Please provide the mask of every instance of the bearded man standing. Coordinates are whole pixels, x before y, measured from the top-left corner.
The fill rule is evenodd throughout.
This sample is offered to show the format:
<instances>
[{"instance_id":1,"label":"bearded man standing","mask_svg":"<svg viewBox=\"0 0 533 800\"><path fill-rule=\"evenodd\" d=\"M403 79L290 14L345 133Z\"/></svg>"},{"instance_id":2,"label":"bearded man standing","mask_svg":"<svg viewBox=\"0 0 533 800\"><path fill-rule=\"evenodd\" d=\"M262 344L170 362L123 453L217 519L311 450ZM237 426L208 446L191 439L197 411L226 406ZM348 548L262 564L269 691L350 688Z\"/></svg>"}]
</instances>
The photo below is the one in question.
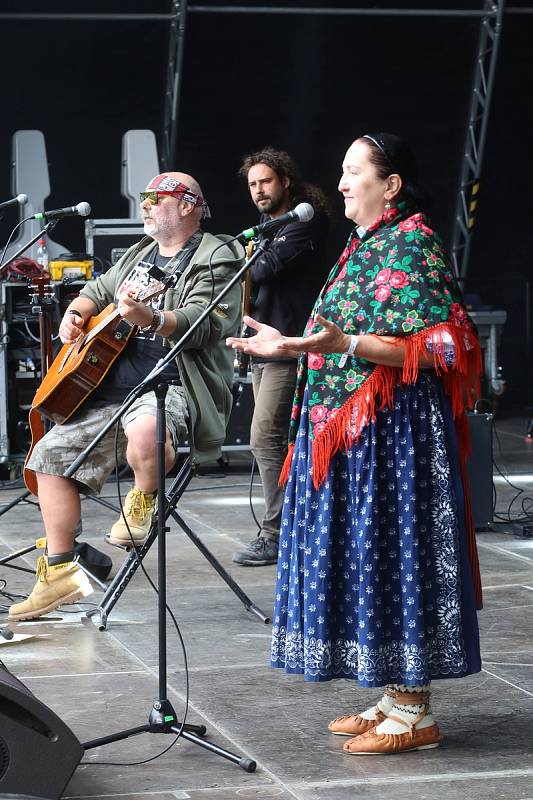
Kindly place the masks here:
<instances>
[{"instance_id":1,"label":"bearded man standing","mask_svg":"<svg viewBox=\"0 0 533 800\"><path fill-rule=\"evenodd\" d=\"M250 197L261 215L261 223L282 216L300 202L309 202L314 208L314 218L308 222L290 222L277 229L267 250L252 265L249 272L251 283L249 313L255 320L273 326L288 336L300 336L327 274L326 244L329 212L327 201L322 191L316 187L302 182L293 159L285 152L267 147L245 157L239 174L247 181ZM288 429L296 378L297 361L293 358L277 358L265 359L254 357L252 363L252 378L255 403L250 435L250 445L258 466L263 488L265 509L258 535L244 548L233 555L233 561L243 566L261 566L276 563L283 496L278 481L287 450Z\"/></svg>"}]
</instances>

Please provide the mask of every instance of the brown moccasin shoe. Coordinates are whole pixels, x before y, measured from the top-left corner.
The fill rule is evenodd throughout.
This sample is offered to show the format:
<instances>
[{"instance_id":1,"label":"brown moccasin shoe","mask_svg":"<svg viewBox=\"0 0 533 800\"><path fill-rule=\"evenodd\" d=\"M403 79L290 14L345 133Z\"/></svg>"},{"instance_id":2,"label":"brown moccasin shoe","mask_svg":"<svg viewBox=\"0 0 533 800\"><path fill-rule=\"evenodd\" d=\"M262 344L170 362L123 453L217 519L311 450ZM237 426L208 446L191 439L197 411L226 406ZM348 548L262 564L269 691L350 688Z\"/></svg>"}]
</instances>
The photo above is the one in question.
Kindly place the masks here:
<instances>
[{"instance_id":1,"label":"brown moccasin shoe","mask_svg":"<svg viewBox=\"0 0 533 800\"><path fill-rule=\"evenodd\" d=\"M397 734L377 733L374 727L364 734L355 737L346 742L343 747L345 753L357 755L376 755L393 754L415 750L432 749L438 747L443 738L440 734L437 724L419 729L414 727L404 733Z\"/></svg>"},{"instance_id":2,"label":"brown moccasin shoe","mask_svg":"<svg viewBox=\"0 0 533 800\"><path fill-rule=\"evenodd\" d=\"M328 730L335 735L350 736L358 736L364 734L372 728L384 721L386 717L377 706L375 710L376 717L373 721L365 718L359 714L353 715L345 715L331 721L328 726Z\"/></svg>"}]
</instances>

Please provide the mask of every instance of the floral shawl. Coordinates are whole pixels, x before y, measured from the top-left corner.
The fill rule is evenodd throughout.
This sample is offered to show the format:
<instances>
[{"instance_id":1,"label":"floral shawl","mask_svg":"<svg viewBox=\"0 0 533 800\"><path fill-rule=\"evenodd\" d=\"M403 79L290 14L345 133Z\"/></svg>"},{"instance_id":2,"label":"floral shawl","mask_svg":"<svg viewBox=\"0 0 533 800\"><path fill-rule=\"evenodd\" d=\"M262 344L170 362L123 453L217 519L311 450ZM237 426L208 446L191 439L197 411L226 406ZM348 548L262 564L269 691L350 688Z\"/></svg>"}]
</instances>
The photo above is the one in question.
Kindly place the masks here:
<instances>
[{"instance_id":1,"label":"floral shawl","mask_svg":"<svg viewBox=\"0 0 533 800\"><path fill-rule=\"evenodd\" d=\"M431 352L435 370L451 400L464 470L469 446L465 409L471 406L478 390L481 371L481 352L474 328L462 304L462 297L438 236L428 225L422 213L412 213L402 203L396 208L388 210L369 227L361 239L354 230L317 300L305 330L306 337L321 329L314 320L317 313L336 323L346 333L394 337L406 346L405 363L400 368L377 365L357 356L357 351L340 367L341 354L301 354L289 436L289 451L280 478L281 483L287 482L306 383L308 388L309 435L312 442L313 483L317 489L326 477L331 459L339 449L347 450L358 438L364 426L375 417L375 411L391 404L395 387L402 383L414 383L418 375L418 362L421 352ZM445 342L453 343L453 361L446 357Z\"/></svg>"}]
</instances>

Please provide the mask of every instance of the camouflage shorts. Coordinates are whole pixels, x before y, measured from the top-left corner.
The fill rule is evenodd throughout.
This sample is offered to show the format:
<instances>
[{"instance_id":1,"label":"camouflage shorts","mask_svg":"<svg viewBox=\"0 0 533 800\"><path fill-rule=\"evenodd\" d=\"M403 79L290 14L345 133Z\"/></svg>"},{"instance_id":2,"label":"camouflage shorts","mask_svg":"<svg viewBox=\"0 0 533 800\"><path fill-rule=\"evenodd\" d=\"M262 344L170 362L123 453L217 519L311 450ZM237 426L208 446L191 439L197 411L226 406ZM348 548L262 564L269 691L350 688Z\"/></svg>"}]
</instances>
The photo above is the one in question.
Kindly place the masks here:
<instances>
[{"instance_id":1,"label":"camouflage shorts","mask_svg":"<svg viewBox=\"0 0 533 800\"><path fill-rule=\"evenodd\" d=\"M92 406L88 405L67 422L53 427L36 445L26 466L37 472L61 476L80 453L85 449L118 409L118 403L105 406ZM87 494L98 494L115 466L115 425L103 438L75 473L74 478L80 489ZM168 389L166 400L166 425L176 450L180 440L188 438L187 424L189 416L184 391L181 387L170 385ZM125 430L129 424L138 417L144 415L156 416L156 398L154 392L149 392L135 401L123 416L118 434L118 454L119 464L124 464L127 440Z\"/></svg>"}]
</instances>

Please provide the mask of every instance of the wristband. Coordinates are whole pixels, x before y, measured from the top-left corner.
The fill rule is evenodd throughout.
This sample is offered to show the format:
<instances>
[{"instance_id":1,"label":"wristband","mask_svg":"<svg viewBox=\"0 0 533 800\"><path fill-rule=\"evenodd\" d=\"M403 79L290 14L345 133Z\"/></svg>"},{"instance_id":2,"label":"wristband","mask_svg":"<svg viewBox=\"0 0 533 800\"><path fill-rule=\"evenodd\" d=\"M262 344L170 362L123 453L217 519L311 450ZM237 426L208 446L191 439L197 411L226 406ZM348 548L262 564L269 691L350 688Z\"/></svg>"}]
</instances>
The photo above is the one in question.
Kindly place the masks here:
<instances>
[{"instance_id":1,"label":"wristband","mask_svg":"<svg viewBox=\"0 0 533 800\"><path fill-rule=\"evenodd\" d=\"M157 333L164 327L165 323L165 317L164 312L157 310L157 314L159 318L159 322L157 326L154 330Z\"/></svg>"},{"instance_id":2,"label":"wristband","mask_svg":"<svg viewBox=\"0 0 533 800\"><path fill-rule=\"evenodd\" d=\"M358 341L358 337L354 335L351 335L350 340L350 344L347 351L342 354L338 364L339 367L344 367L347 361L348 357L353 355L357 347Z\"/></svg>"},{"instance_id":3,"label":"wristband","mask_svg":"<svg viewBox=\"0 0 533 800\"><path fill-rule=\"evenodd\" d=\"M81 318L83 318L83 315L78 311L74 309L69 309L64 313L67 314L77 316Z\"/></svg>"},{"instance_id":4,"label":"wristband","mask_svg":"<svg viewBox=\"0 0 533 800\"><path fill-rule=\"evenodd\" d=\"M140 327L141 332L146 333L156 333L160 331L163 327L165 323L164 313L156 309L152 309L152 319L149 325L144 327Z\"/></svg>"}]
</instances>

